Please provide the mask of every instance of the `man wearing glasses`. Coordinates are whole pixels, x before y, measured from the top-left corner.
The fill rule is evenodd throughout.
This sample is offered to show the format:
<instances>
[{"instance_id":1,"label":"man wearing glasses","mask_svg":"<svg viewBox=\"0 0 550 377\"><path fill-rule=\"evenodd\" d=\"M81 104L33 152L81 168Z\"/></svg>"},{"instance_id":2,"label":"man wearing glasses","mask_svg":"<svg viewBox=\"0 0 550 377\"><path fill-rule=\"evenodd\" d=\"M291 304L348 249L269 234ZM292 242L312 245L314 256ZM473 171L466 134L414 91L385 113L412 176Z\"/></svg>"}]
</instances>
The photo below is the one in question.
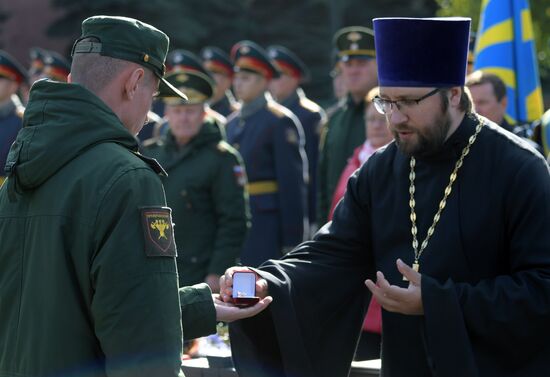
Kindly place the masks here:
<instances>
[{"instance_id":1,"label":"man wearing glasses","mask_svg":"<svg viewBox=\"0 0 550 377\"><path fill-rule=\"evenodd\" d=\"M541 376L550 366L550 325L550 171L543 158L521 139L472 112L470 100L464 89L470 20L463 18L433 19L375 18L374 25L381 95L375 101L378 110L383 113L396 140L376 153L350 178L345 196L335 210L333 221L320 230L313 241L300 245L280 261L269 261L257 270L257 296L264 297L268 293L274 297L271 307L257 317L231 325L233 356L240 376L347 376L369 296L373 294L383 309L382 366L383 376ZM229 269L221 280L222 294L230 295L234 269Z\"/></svg>"}]
</instances>

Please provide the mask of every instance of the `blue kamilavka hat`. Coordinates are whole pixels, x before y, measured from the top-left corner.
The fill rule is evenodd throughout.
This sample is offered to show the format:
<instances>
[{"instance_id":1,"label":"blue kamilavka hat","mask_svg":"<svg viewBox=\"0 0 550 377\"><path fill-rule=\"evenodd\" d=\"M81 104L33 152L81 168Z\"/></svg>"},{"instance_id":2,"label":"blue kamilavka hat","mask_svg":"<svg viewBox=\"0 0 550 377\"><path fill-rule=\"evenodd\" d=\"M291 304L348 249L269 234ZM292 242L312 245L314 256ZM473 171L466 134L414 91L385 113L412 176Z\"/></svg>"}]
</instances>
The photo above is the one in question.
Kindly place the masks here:
<instances>
[{"instance_id":1,"label":"blue kamilavka hat","mask_svg":"<svg viewBox=\"0 0 550 377\"><path fill-rule=\"evenodd\" d=\"M441 87L464 86L468 53L470 18L452 17L450 18L377 18L373 20L378 71L379 85L389 87Z\"/></svg>"}]
</instances>

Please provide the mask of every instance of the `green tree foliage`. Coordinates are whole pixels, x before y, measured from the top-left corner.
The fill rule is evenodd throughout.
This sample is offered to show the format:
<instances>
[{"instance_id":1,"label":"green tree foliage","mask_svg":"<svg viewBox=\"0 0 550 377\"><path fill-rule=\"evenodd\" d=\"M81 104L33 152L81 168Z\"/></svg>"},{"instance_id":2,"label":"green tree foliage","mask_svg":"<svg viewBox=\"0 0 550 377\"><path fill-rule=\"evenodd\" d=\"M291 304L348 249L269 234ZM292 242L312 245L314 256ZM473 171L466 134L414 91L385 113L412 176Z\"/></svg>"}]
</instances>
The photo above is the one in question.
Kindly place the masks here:
<instances>
[{"instance_id":1,"label":"green tree foliage","mask_svg":"<svg viewBox=\"0 0 550 377\"><path fill-rule=\"evenodd\" d=\"M332 67L331 57L332 51L332 36L341 27L353 25L361 25L372 27L372 18L386 16L434 16L437 6L434 0L333 0L114 0L50 0L54 6L64 10L64 15L49 27L48 34L53 37L63 37L71 41L78 37L82 20L90 16L100 14L134 17L154 25L168 34L171 39L171 48L182 48L198 53L203 46L210 45L217 46L228 52L235 43L244 39L250 39L266 47L271 44L279 44L288 47L304 60L312 74L312 81L305 85L306 92L316 100L328 100L332 95L331 80L328 74ZM67 45L67 53L71 46Z\"/></svg>"}]
</instances>

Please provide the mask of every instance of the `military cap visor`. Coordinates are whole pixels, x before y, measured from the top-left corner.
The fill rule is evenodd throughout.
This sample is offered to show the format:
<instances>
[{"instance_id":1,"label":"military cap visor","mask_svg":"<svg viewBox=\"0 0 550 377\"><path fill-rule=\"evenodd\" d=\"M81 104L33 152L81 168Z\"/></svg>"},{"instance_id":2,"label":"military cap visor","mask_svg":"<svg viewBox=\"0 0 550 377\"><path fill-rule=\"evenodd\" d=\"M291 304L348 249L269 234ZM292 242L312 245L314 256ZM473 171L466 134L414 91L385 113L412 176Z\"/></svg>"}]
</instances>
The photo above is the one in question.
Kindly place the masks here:
<instances>
[{"instance_id":1,"label":"military cap visor","mask_svg":"<svg viewBox=\"0 0 550 377\"><path fill-rule=\"evenodd\" d=\"M164 98L164 102L168 105L195 104L205 103L211 98L214 92L215 83L209 75L194 71L175 71L167 76L166 80L175 87L176 87L189 98L187 101L183 101L179 98Z\"/></svg>"},{"instance_id":2,"label":"military cap visor","mask_svg":"<svg viewBox=\"0 0 550 377\"><path fill-rule=\"evenodd\" d=\"M164 79L166 69L164 64L168 50L169 40L166 34L152 26L135 19L123 17L95 16L82 21L82 36L74 43L71 55L82 53L94 53L136 63L151 70L160 80L159 89L164 95L186 99L186 96ZM98 41L85 40L92 37Z\"/></svg>"},{"instance_id":3,"label":"military cap visor","mask_svg":"<svg viewBox=\"0 0 550 377\"><path fill-rule=\"evenodd\" d=\"M22 65L13 57L4 51L0 50L0 78L4 78L19 83L27 82L27 76L26 71Z\"/></svg>"},{"instance_id":4,"label":"military cap visor","mask_svg":"<svg viewBox=\"0 0 550 377\"><path fill-rule=\"evenodd\" d=\"M337 54L341 61L347 61L353 58L362 59L372 59L376 58L374 42L374 32L368 28L360 26L351 26L339 30L335 35L333 39L333 42L338 52Z\"/></svg>"}]
</instances>

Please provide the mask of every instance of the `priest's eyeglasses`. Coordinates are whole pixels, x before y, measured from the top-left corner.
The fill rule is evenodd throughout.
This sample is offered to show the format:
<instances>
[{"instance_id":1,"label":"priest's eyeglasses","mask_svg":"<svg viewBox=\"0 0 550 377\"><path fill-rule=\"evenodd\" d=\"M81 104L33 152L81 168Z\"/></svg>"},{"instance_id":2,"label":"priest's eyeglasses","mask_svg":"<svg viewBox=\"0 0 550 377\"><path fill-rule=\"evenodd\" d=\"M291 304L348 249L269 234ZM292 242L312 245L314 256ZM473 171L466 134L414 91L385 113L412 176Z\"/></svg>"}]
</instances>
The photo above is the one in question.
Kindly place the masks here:
<instances>
[{"instance_id":1,"label":"priest's eyeglasses","mask_svg":"<svg viewBox=\"0 0 550 377\"><path fill-rule=\"evenodd\" d=\"M410 99L392 100L386 99L376 96L373 99L373 103L377 111L381 114L388 116L388 117L392 115L394 105L400 111L406 111L411 109L418 105L421 101L435 94L441 90L441 88L436 88L423 96L419 98L415 99Z\"/></svg>"}]
</instances>

